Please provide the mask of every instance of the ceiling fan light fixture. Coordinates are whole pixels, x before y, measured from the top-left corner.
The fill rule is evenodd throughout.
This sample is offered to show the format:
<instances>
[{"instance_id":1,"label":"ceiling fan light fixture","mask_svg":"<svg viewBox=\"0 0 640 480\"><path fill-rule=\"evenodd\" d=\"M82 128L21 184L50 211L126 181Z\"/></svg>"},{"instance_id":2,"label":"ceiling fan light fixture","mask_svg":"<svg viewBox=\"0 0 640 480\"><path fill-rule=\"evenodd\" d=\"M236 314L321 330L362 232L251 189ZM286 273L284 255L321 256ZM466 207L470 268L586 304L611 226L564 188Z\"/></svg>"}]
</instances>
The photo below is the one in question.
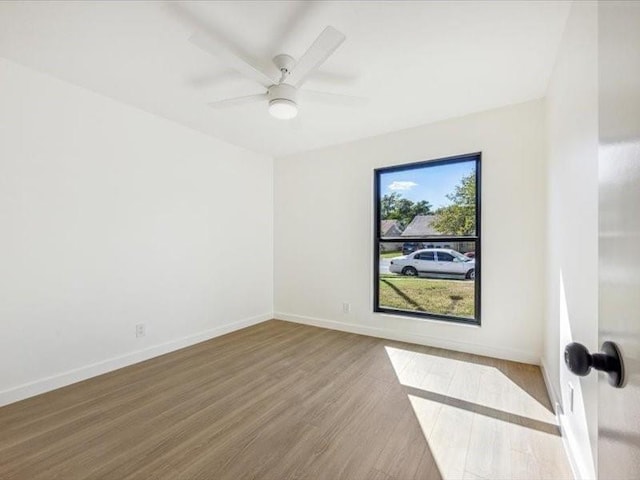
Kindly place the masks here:
<instances>
[{"instance_id":1,"label":"ceiling fan light fixture","mask_svg":"<svg viewBox=\"0 0 640 480\"><path fill-rule=\"evenodd\" d=\"M274 117L278 119L287 120L296 117L298 110L297 104L293 101L280 98L270 100L269 105L269 113Z\"/></svg>"}]
</instances>

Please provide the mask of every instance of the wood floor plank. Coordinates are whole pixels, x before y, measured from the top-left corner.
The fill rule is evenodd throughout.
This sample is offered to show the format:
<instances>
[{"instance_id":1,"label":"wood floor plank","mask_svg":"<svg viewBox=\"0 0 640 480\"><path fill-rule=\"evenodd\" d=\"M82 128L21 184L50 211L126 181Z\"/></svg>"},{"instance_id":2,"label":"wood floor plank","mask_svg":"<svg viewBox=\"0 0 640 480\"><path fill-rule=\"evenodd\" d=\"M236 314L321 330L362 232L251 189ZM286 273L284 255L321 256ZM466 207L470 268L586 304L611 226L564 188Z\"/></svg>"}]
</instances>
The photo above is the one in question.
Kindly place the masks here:
<instances>
[{"instance_id":1,"label":"wood floor plank","mask_svg":"<svg viewBox=\"0 0 640 480\"><path fill-rule=\"evenodd\" d=\"M152 479L264 479L434 480L454 478L504 478L532 473L547 478L567 478L568 469L539 370L532 366L273 320L20 402L0 408L0 477L4 480L92 479L99 480ZM496 438L500 441L490 458L482 453Z\"/></svg>"},{"instance_id":2,"label":"wood floor plank","mask_svg":"<svg viewBox=\"0 0 640 480\"><path fill-rule=\"evenodd\" d=\"M138 425L138 429L157 418L153 412L166 412L170 407L179 412L183 416L191 412L187 407L195 403L194 408L195 413L201 410L200 403L196 403L202 398L192 393L203 389L194 389L192 384L180 381L170 388L167 388L163 395L157 395L170 382L175 379L170 376L164 376L156 380L160 388L149 392L145 385L138 385L132 389L126 402L121 398L114 402L98 405L99 411L94 415L82 416L64 424L61 428L47 431L41 431L39 435L27 442L32 451L37 452L41 462L48 452L56 453L47 446L54 444L69 456L73 454L72 446L75 445L85 451L95 442L102 446L106 440L104 430L116 433L114 443L121 449L120 432L124 426L134 423ZM237 375L226 374L221 380L216 373L210 373L214 379L207 384L208 375L202 375L197 381L196 387L209 387L211 383L223 387L213 392L219 394L226 391L230 385L247 383L250 377L255 377L255 373L247 369L239 371ZM279 358L286 355L287 350L280 348L277 353L268 356L263 366L264 370ZM182 378L186 375L192 376L192 366L199 367L199 362L193 364L182 361ZM14 452L20 452L20 448L14 449L8 448L0 461L0 468L5 461L11 461ZM210 391L205 388L201 394L203 400L211 402ZM78 437L82 435L83 441L80 445L68 436L73 432ZM105 428L98 431L92 427L98 419ZM22 456L23 462L32 462L31 458ZM278 345L267 345L271 349L277 349ZM296 344L288 348L299 348ZM53 441L62 438L67 440ZM177 418L171 418L172 423Z\"/></svg>"}]
</instances>

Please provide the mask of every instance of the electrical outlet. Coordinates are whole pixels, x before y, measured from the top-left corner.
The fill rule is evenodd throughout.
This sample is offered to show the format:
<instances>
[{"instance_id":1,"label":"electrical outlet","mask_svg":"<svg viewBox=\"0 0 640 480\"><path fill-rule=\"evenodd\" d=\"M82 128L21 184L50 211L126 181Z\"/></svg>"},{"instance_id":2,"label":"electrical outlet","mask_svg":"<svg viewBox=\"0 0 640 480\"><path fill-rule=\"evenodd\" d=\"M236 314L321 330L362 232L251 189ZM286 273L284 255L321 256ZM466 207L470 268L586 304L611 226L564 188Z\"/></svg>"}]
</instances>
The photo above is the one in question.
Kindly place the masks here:
<instances>
[{"instance_id":1,"label":"electrical outlet","mask_svg":"<svg viewBox=\"0 0 640 480\"><path fill-rule=\"evenodd\" d=\"M137 338L144 337L146 333L146 331L145 324L141 323L136 325L136 336Z\"/></svg>"},{"instance_id":2,"label":"electrical outlet","mask_svg":"<svg viewBox=\"0 0 640 480\"><path fill-rule=\"evenodd\" d=\"M350 303L345 302L344 304L343 302L343 313L345 314L349 314L351 310L351 306Z\"/></svg>"}]
</instances>

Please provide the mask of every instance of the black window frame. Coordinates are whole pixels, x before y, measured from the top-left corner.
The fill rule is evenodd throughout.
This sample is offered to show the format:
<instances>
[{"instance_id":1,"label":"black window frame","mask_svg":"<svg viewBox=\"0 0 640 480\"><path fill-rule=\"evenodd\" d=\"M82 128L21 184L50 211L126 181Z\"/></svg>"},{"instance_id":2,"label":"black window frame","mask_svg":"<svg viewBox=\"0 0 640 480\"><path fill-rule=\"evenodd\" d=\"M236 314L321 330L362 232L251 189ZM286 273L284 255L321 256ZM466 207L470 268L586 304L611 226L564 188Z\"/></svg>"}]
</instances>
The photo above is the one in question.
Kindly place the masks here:
<instances>
[{"instance_id":1,"label":"black window frame","mask_svg":"<svg viewBox=\"0 0 640 480\"><path fill-rule=\"evenodd\" d=\"M380 313L467 324L481 326L481 277L481 195L482 173L481 168L482 152L469 153L449 157L378 168L374 169L374 253L374 284L373 307L374 313ZM403 242L408 240L415 243L475 242L475 275L474 318L461 317L451 315L405 310L379 306L379 281L380 244L386 242ZM410 170L426 166L433 167L471 161L475 161L476 175L476 203L475 236L451 236L447 235L418 237L387 237L383 238L381 234L380 204L381 196L380 179L382 174Z\"/></svg>"}]
</instances>

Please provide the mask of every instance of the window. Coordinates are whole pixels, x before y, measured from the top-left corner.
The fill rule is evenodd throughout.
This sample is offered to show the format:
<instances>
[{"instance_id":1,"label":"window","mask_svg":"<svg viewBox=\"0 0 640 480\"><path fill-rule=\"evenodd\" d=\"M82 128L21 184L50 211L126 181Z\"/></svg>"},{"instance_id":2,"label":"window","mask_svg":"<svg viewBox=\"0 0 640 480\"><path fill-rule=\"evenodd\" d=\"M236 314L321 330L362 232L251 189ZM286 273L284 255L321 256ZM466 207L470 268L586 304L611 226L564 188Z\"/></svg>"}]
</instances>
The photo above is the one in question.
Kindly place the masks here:
<instances>
[{"instance_id":1,"label":"window","mask_svg":"<svg viewBox=\"0 0 640 480\"><path fill-rule=\"evenodd\" d=\"M375 206L374 311L460 322L480 324L480 207L481 155L477 153L455 157L378 169L374 173Z\"/></svg>"},{"instance_id":2,"label":"window","mask_svg":"<svg viewBox=\"0 0 640 480\"><path fill-rule=\"evenodd\" d=\"M443 262L451 262L454 260L454 256L448 253L443 252L439 252L437 253L438 261Z\"/></svg>"},{"instance_id":3,"label":"window","mask_svg":"<svg viewBox=\"0 0 640 480\"><path fill-rule=\"evenodd\" d=\"M434 252L421 252L423 253L419 253L415 254L414 258L417 259L422 260L433 261L435 260L435 256Z\"/></svg>"}]
</instances>

